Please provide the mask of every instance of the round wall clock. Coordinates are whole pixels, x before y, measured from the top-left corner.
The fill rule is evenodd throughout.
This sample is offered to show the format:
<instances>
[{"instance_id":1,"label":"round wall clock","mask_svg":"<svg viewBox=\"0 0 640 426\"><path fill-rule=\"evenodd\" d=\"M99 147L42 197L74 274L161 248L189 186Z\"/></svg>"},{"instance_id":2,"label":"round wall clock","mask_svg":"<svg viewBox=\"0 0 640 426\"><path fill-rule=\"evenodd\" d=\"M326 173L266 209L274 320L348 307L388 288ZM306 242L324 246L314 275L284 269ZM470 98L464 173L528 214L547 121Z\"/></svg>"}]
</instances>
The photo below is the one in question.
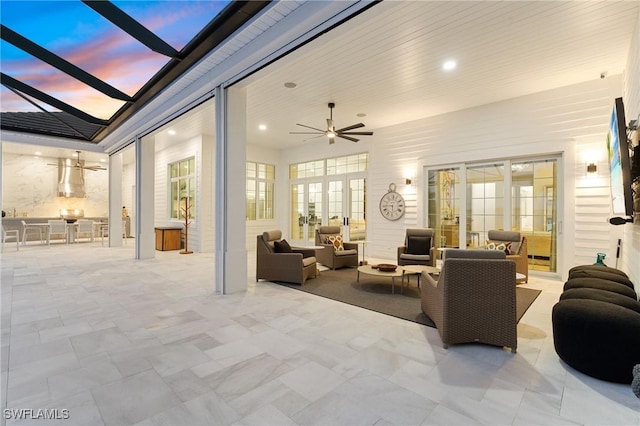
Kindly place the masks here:
<instances>
[{"instance_id":1,"label":"round wall clock","mask_svg":"<svg viewBox=\"0 0 640 426\"><path fill-rule=\"evenodd\" d=\"M405 214L405 201L401 194L397 193L395 183L390 183L388 192L381 197L380 204L380 211L384 218L393 221L400 219Z\"/></svg>"}]
</instances>

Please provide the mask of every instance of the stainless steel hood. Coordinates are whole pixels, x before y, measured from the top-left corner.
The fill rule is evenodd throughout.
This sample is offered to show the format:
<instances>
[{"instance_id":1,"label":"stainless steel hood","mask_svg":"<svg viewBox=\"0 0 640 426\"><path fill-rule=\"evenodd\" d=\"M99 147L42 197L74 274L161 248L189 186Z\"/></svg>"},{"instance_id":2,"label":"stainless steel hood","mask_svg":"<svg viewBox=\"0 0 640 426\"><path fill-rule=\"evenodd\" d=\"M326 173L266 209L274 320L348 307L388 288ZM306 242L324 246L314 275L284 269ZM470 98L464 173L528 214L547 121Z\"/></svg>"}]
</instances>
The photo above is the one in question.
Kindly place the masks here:
<instances>
[{"instance_id":1,"label":"stainless steel hood","mask_svg":"<svg viewBox=\"0 0 640 426\"><path fill-rule=\"evenodd\" d=\"M77 198L84 198L86 195L85 191L84 168L84 161L80 161L76 164L72 159L60 158L58 160L58 197Z\"/></svg>"}]
</instances>

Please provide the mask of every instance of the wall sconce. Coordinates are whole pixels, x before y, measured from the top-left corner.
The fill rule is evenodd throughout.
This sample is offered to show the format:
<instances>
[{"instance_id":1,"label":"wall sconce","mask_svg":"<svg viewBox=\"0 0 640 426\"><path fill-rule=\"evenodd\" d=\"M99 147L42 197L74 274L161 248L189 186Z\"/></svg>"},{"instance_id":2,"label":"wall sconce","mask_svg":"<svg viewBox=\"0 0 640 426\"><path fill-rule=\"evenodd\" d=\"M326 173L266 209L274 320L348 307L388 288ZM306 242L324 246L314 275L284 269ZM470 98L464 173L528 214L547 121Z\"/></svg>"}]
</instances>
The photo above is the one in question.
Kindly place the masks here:
<instances>
[{"instance_id":1,"label":"wall sconce","mask_svg":"<svg viewBox=\"0 0 640 426\"><path fill-rule=\"evenodd\" d=\"M406 178L405 180L405 184L407 185L411 185L412 183L412 179L410 178Z\"/></svg>"},{"instance_id":2,"label":"wall sconce","mask_svg":"<svg viewBox=\"0 0 640 426\"><path fill-rule=\"evenodd\" d=\"M596 163L592 162L592 163L587 164L587 174L592 175L597 174L597 167Z\"/></svg>"}]
</instances>

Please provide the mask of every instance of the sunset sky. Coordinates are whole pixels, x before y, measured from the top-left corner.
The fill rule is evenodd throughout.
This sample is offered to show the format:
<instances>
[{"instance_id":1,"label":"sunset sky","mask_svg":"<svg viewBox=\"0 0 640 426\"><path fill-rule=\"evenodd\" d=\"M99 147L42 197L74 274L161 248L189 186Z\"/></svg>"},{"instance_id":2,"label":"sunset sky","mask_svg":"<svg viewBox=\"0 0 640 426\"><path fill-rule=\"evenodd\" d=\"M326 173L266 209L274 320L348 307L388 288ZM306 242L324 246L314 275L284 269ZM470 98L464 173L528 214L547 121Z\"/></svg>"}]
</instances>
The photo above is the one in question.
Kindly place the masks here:
<instances>
[{"instance_id":1,"label":"sunset sky","mask_svg":"<svg viewBox=\"0 0 640 426\"><path fill-rule=\"evenodd\" d=\"M79 1L21 1L1 0L0 5L2 24L115 87L128 95L133 95L170 59L150 50L88 7ZM3 41L0 47L0 67L3 73L99 118L109 119L123 103L108 97ZM179 51L230 2L226 1L111 1L117 6ZM40 111L3 86L0 97L1 111ZM42 105L46 110L55 111L52 107Z\"/></svg>"}]
</instances>

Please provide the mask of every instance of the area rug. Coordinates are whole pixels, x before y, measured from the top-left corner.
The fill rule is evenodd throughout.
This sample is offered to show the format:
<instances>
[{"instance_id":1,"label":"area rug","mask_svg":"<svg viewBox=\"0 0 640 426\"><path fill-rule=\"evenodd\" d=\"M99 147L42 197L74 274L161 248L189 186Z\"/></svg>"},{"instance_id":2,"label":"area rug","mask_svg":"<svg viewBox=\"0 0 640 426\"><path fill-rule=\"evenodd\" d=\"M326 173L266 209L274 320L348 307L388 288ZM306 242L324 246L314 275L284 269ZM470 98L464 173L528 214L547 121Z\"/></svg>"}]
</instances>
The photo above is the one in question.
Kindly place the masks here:
<instances>
[{"instance_id":1,"label":"area rug","mask_svg":"<svg viewBox=\"0 0 640 426\"><path fill-rule=\"evenodd\" d=\"M323 271L315 279L308 279L304 285L284 283L278 283L298 290L389 315L428 326L435 327L431 319L422 313L419 289L416 286L416 276L411 276L409 286L406 282L403 290L401 286L401 279L396 277L395 294L392 294L392 282L390 278L384 278L360 274L360 282L356 282L357 269L353 268L344 268L335 271L331 270ZM542 291L538 290L520 287L516 287L516 307L518 322Z\"/></svg>"}]
</instances>

